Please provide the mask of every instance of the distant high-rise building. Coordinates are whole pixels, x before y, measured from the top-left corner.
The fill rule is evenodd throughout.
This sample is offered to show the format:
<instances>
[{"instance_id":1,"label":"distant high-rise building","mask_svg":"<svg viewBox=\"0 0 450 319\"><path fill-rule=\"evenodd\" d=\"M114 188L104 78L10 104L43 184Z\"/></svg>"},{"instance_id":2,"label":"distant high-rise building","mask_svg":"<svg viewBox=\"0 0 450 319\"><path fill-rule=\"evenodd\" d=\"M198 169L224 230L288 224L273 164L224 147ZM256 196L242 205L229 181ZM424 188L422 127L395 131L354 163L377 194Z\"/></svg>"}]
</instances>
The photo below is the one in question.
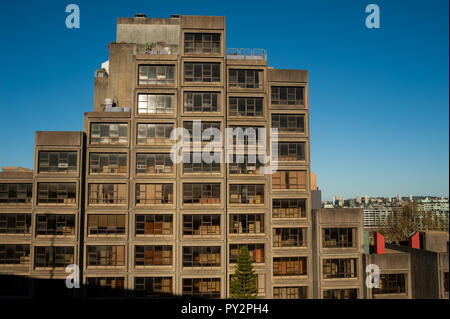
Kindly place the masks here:
<instances>
[{"instance_id":1,"label":"distant high-rise building","mask_svg":"<svg viewBox=\"0 0 450 319\"><path fill-rule=\"evenodd\" d=\"M361 196L359 196L356 198L356 202L360 204L362 203L362 199Z\"/></svg>"},{"instance_id":2,"label":"distant high-rise building","mask_svg":"<svg viewBox=\"0 0 450 319\"><path fill-rule=\"evenodd\" d=\"M409 200L412 202L413 201L413 197L411 193L409 196Z\"/></svg>"},{"instance_id":3,"label":"distant high-rise building","mask_svg":"<svg viewBox=\"0 0 450 319\"><path fill-rule=\"evenodd\" d=\"M366 194L364 198L366 206L369 202L369 198L367 194Z\"/></svg>"},{"instance_id":4,"label":"distant high-rise building","mask_svg":"<svg viewBox=\"0 0 450 319\"><path fill-rule=\"evenodd\" d=\"M332 204L335 205L336 201L336 195L334 195L332 200Z\"/></svg>"},{"instance_id":5,"label":"distant high-rise building","mask_svg":"<svg viewBox=\"0 0 450 319\"><path fill-rule=\"evenodd\" d=\"M397 194L397 199L398 201L402 201L402 197L401 194Z\"/></svg>"},{"instance_id":6,"label":"distant high-rise building","mask_svg":"<svg viewBox=\"0 0 450 319\"><path fill-rule=\"evenodd\" d=\"M342 206L340 207L344 206L344 199L342 195L339 200L339 206Z\"/></svg>"},{"instance_id":7,"label":"distant high-rise building","mask_svg":"<svg viewBox=\"0 0 450 319\"><path fill-rule=\"evenodd\" d=\"M388 201L391 202L392 202L392 197L389 197Z\"/></svg>"}]
</instances>

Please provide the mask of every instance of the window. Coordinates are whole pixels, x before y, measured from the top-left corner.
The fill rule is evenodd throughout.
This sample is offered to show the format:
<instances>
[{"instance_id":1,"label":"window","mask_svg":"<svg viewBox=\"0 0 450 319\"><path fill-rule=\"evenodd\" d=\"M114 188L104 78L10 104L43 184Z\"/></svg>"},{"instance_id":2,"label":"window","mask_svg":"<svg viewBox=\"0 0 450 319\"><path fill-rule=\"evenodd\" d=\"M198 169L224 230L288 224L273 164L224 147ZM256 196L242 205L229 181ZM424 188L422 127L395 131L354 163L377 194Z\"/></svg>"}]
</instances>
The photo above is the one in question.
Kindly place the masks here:
<instances>
[{"instance_id":1,"label":"window","mask_svg":"<svg viewBox=\"0 0 450 319\"><path fill-rule=\"evenodd\" d=\"M89 245L91 246L87 246L87 263L88 267L91 266L125 266L125 246L95 246Z\"/></svg>"},{"instance_id":2,"label":"window","mask_svg":"<svg viewBox=\"0 0 450 319\"><path fill-rule=\"evenodd\" d=\"M197 63L185 62L184 67L184 82L220 82L220 63Z\"/></svg>"},{"instance_id":3,"label":"window","mask_svg":"<svg viewBox=\"0 0 450 319\"><path fill-rule=\"evenodd\" d=\"M444 272L444 292L448 293L449 291L449 272Z\"/></svg>"},{"instance_id":4,"label":"window","mask_svg":"<svg viewBox=\"0 0 450 319\"><path fill-rule=\"evenodd\" d=\"M220 34L204 33L184 33L184 52L187 53L220 54Z\"/></svg>"},{"instance_id":5,"label":"window","mask_svg":"<svg viewBox=\"0 0 450 319\"><path fill-rule=\"evenodd\" d=\"M271 97L272 105L304 105L304 87L277 87L271 86Z\"/></svg>"},{"instance_id":6,"label":"window","mask_svg":"<svg viewBox=\"0 0 450 319\"><path fill-rule=\"evenodd\" d=\"M65 173L76 172L77 168L77 152L68 152L56 151L52 152L46 151L39 151L38 168L38 172L41 173L47 172L50 173Z\"/></svg>"},{"instance_id":7,"label":"window","mask_svg":"<svg viewBox=\"0 0 450 319\"><path fill-rule=\"evenodd\" d=\"M30 259L30 245L22 244L0 244L0 265L18 265L25 266L29 265Z\"/></svg>"},{"instance_id":8,"label":"window","mask_svg":"<svg viewBox=\"0 0 450 319\"><path fill-rule=\"evenodd\" d=\"M278 145L278 161L306 161L305 146L306 142L296 142L292 143L288 142L279 142Z\"/></svg>"},{"instance_id":9,"label":"window","mask_svg":"<svg viewBox=\"0 0 450 319\"><path fill-rule=\"evenodd\" d=\"M300 287L274 287L273 290L273 299L307 299L307 286L304 286Z\"/></svg>"},{"instance_id":10,"label":"window","mask_svg":"<svg viewBox=\"0 0 450 319\"><path fill-rule=\"evenodd\" d=\"M0 214L0 234L31 234L31 214L13 214L9 213L7 214Z\"/></svg>"},{"instance_id":11,"label":"window","mask_svg":"<svg viewBox=\"0 0 450 319\"><path fill-rule=\"evenodd\" d=\"M74 247L70 246L43 246L39 247L35 247L35 256L34 258L35 268L45 267L56 268L64 268L68 265L74 263Z\"/></svg>"},{"instance_id":12,"label":"window","mask_svg":"<svg viewBox=\"0 0 450 319\"><path fill-rule=\"evenodd\" d=\"M264 204L264 184L233 184L229 186L230 198L230 204Z\"/></svg>"},{"instance_id":13,"label":"window","mask_svg":"<svg viewBox=\"0 0 450 319\"><path fill-rule=\"evenodd\" d=\"M124 282L126 280L122 277L87 277L87 293L88 297L119 297L123 296L124 292Z\"/></svg>"},{"instance_id":14,"label":"window","mask_svg":"<svg viewBox=\"0 0 450 319\"><path fill-rule=\"evenodd\" d=\"M273 199L272 206L273 214L273 218L306 218L306 199Z\"/></svg>"},{"instance_id":15,"label":"window","mask_svg":"<svg viewBox=\"0 0 450 319\"><path fill-rule=\"evenodd\" d=\"M90 153L89 169L89 173L92 174L104 175L111 174L127 174L127 153Z\"/></svg>"},{"instance_id":16,"label":"window","mask_svg":"<svg viewBox=\"0 0 450 319\"><path fill-rule=\"evenodd\" d=\"M340 247L344 248L355 247L356 245L356 228L325 228L322 230L323 234L323 244L322 244L324 248L336 248Z\"/></svg>"},{"instance_id":17,"label":"window","mask_svg":"<svg viewBox=\"0 0 450 319\"><path fill-rule=\"evenodd\" d=\"M167 245L163 246L135 246L135 266L157 266L172 265L173 261L172 252L172 246Z\"/></svg>"},{"instance_id":18,"label":"window","mask_svg":"<svg viewBox=\"0 0 450 319\"><path fill-rule=\"evenodd\" d=\"M173 204L173 184L169 183L167 184L136 184L136 205L150 205Z\"/></svg>"},{"instance_id":19,"label":"window","mask_svg":"<svg viewBox=\"0 0 450 319\"><path fill-rule=\"evenodd\" d=\"M232 132L233 146L241 146L250 145L257 146L260 138L260 133L263 133L262 138L261 136L261 141L265 141L264 130L262 132L258 129L264 129L264 127L239 126L231 126Z\"/></svg>"},{"instance_id":20,"label":"window","mask_svg":"<svg viewBox=\"0 0 450 319\"><path fill-rule=\"evenodd\" d=\"M175 112L173 106L174 102L173 95L167 94L138 94L138 114L171 114Z\"/></svg>"},{"instance_id":21,"label":"window","mask_svg":"<svg viewBox=\"0 0 450 319\"><path fill-rule=\"evenodd\" d=\"M91 144L126 144L128 141L128 124L124 123L91 123L91 133L90 140Z\"/></svg>"},{"instance_id":22,"label":"window","mask_svg":"<svg viewBox=\"0 0 450 319\"><path fill-rule=\"evenodd\" d=\"M240 155L242 164L238 162L239 156L236 154L229 154L230 158L228 166L229 166L229 174L260 174L260 169L262 165L260 160L261 154L255 154L253 158L250 157L251 161L249 159L249 155L245 154Z\"/></svg>"},{"instance_id":23,"label":"window","mask_svg":"<svg viewBox=\"0 0 450 319\"><path fill-rule=\"evenodd\" d=\"M219 107L219 103L220 92L184 92L184 112L218 112L220 111Z\"/></svg>"},{"instance_id":24,"label":"window","mask_svg":"<svg viewBox=\"0 0 450 319\"><path fill-rule=\"evenodd\" d=\"M241 69L229 69L229 88L258 88L263 87L263 70L257 70L247 69L249 70Z\"/></svg>"},{"instance_id":25,"label":"window","mask_svg":"<svg viewBox=\"0 0 450 319\"><path fill-rule=\"evenodd\" d=\"M272 175L272 189L297 189L306 190L306 181L307 171L281 171L279 170Z\"/></svg>"},{"instance_id":26,"label":"window","mask_svg":"<svg viewBox=\"0 0 450 319\"><path fill-rule=\"evenodd\" d=\"M166 297L172 295L172 277L135 277L135 296L140 297Z\"/></svg>"},{"instance_id":27,"label":"window","mask_svg":"<svg viewBox=\"0 0 450 319\"><path fill-rule=\"evenodd\" d=\"M277 257L273 259L273 276L300 276L307 275L307 257Z\"/></svg>"},{"instance_id":28,"label":"window","mask_svg":"<svg viewBox=\"0 0 450 319\"><path fill-rule=\"evenodd\" d=\"M183 204L220 204L220 183L209 184L211 183L183 183Z\"/></svg>"},{"instance_id":29,"label":"window","mask_svg":"<svg viewBox=\"0 0 450 319\"><path fill-rule=\"evenodd\" d=\"M187 141L192 142L193 138L194 137L200 141L203 142L209 142L213 141L213 129L214 131L218 130L220 133L220 122L209 122L201 121L199 124L201 128L201 134L200 131L198 134L197 132L196 126L194 126L194 122L184 122L183 125L184 129L185 129L189 132L189 136L184 136L184 141L189 142ZM195 132L196 136L194 136L194 130L195 128ZM202 135L197 137L199 133ZM206 132L204 131L209 130ZM204 134L204 139L203 137Z\"/></svg>"},{"instance_id":30,"label":"window","mask_svg":"<svg viewBox=\"0 0 450 319\"><path fill-rule=\"evenodd\" d=\"M88 214L88 235L121 235L125 234L126 220L126 215L108 214Z\"/></svg>"},{"instance_id":31,"label":"window","mask_svg":"<svg viewBox=\"0 0 450 319\"><path fill-rule=\"evenodd\" d=\"M199 236L206 235L220 235L220 215L200 215L194 214L196 215L183 215L183 235Z\"/></svg>"},{"instance_id":32,"label":"window","mask_svg":"<svg viewBox=\"0 0 450 319\"><path fill-rule=\"evenodd\" d=\"M40 214L36 216L36 235L52 235L69 236L75 234L75 215L71 214L66 215L58 214Z\"/></svg>"},{"instance_id":33,"label":"window","mask_svg":"<svg viewBox=\"0 0 450 319\"><path fill-rule=\"evenodd\" d=\"M182 290L182 294L185 296L189 296L205 298L220 298L220 278L184 278L182 282L183 285Z\"/></svg>"},{"instance_id":34,"label":"window","mask_svg":"<svg viewBox=\"0 0 450 319\"><path fill-rule=\"evenodd\" d=\"M357 258L343 258L341 259L323 259L323 279L344 278L357 278Z\"/></svg>"},{"instance_id":35,"label":"window","mask_svg":"<svg viewBox=\"0 0 450 319\"><path fill-rule=\"evenodd\" d=\"M306 228L273 228L273 247L306 247L306 232L307 234Z\"/></svg>"},{"instance_id":36,"label":"window","mask_svg":"<svg viewBox=\"0 0 450 319\"><path fill-rule=\"evenodd\" d=\"M264 214L230 214L229 220L230 222L230 228L229 230L230 234L264 234Z\"/></svg>"},{"instance_id":37,"label":"window","mask_svg":"<svg viewBox=\"0 0 450 319\"><path fill-rule=\"evenodd\" d=\"M173 235L173 216L166 214L150 214L148 215L136 215L136 235Z\"/></svg>"},{"instance_id":38,"label":"window","mask_svg":"<svg viewBox=\"0 0 450 319\"><path fill-rule=\"evenodd\" d=\"M170 138L171 133L174 127L174 125L170 123L161 123L145 124L141 123L137 125L137 144L153 145L156 144L168 144L173 143Z\"/></svg>"},{"instance_id":39,"label":"window","mask_svg":"<svg viewBox=\"0 0 450 319\"><path fill-rule=\"evenodd\" d=\"M220 266L220 246L184 246L183 249L183 267L211 267Z\"/></svg>"},{"instance_id":40,"label":"window","mask_svg":"<svg viewBox=\"0 0 450 319\"><path fill-rule=\"evenodd\" d=\"M89 205L98 205L121 204L127 204L127 184L107 184L89 184Z\"/></svg>"},{"instance_id":41,"label":"window","mask_svg":"<svg viewBox=\"0 0 450 319\"><path fill-rule=\"evenodd\" d=\"M305 133L305 116L302 114L272 114L272 127L278 129L280 133L286 132Z\"/></svg>"},{"instance_id":42,"label":"window","mask_svg":"<svg viewBox=\"0 0 450 319\"><path fill-rule=\"evenodd\" d=\"M228 113L230 117L246 118L249 117L260 117L264 116L263 98L244 97L229 97L229 111Z\"/></svg>"},{"instance_id":43,"label":"window","mask_svg":"<svg viewBox=\"0 0 450 319\"><path fill-rule=\"evenodd\" d=\"M174 165L172 161L169 153L165 154L164 153L156 154L138 153L136 156L136 174L170 174L174 172Z\"/></svg>"},{"instance_id":44,"label":"window","mask_svg":"<svg viewBox=\"0 0 450 319\"><path fill-rule=\"evenodd\" d=\"M264 257L264 244L230 244L229 249L229 262L232 263L236 263L242 246L247 246L251 258L254 263L263 263L265 262Z\"/></svg>"},{"instance_id":45,"label":"window","mask_svg":"<svg viewBox=\"0 0 450 319\"><path fill-rule=\"evenodd\" d=\"M193 152L188 153L183 153L183 173L220 173L220 162L215 162L213 157L211 163L207 163L203 160L202 156L202 152L195 152L195 156ZM194 164L194 158L196 162Z\"/></svg>"},{"instance_id":46,"label":"window","mask_svg":"<svg viewBox=\"0 0 450 319\"><path fill-rule=\"evenodd\" d=\"M62 204L66 205L71 204L76 204L76 183L38 183L38 205L47 204Z\"/></svg>"},{"instance_id":47,"label":"window","mask_svg":"<svg viewBox=\"0 0 450 319\"><path fill-rule=\"evenodd\" d=\"M384 294L406 294L406 274L380 274L379 288L373 288L372 291L373 295Z\"/></svg>"},{"instance_id":48,"label":"window","mask_svg":"<svg viewBox=\"0 0 450 319\"><path fill-rule=\"evenodd\" d=\"M0 203L13 204L30 204L32 197L32 183L0 183Z\"/></svg>"},{"instance_id":49,"label":"window","mask_svg":"<svg viewBox=\"0 0 450 319\"><path fill-rule=\"evenodd\" d=\"M354 288L356 289L332 289L324 290L323 295L323 299L357 299L358 297L358 289Z\"/></svg>"},{"instance_id":50,"label":"window","mask_svg":"<svg viewBox=\"0 0 450 319\"><path fill-rule=\"evenodd\" d=\"M139 65L139 85L163 84L174 84L174 73L175 65Z\"/></svg>"}]
</instances>

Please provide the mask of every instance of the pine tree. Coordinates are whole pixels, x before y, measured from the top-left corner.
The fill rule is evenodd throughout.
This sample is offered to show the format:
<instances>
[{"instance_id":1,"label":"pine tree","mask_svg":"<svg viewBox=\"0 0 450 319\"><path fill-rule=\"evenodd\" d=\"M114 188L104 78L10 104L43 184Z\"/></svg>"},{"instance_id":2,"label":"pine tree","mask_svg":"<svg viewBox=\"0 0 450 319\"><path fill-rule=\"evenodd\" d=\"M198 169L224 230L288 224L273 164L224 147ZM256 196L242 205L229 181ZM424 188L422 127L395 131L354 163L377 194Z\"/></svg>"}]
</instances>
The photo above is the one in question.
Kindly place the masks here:
<instances>
[{"instance_id":1,"label":"pine tree","mask_svg":"<svg viewBox=\"0 0 450 319\"><path fill-rule=\"evenodd\" d=\"M237 263L236 267L235 272L232 276L230 286L230 297L233 299L255 299L257 295L257 277L253 268L252 260L249 253L247 246L242 246L239 254L237 259Z\"/></svg>"}]
</instances>

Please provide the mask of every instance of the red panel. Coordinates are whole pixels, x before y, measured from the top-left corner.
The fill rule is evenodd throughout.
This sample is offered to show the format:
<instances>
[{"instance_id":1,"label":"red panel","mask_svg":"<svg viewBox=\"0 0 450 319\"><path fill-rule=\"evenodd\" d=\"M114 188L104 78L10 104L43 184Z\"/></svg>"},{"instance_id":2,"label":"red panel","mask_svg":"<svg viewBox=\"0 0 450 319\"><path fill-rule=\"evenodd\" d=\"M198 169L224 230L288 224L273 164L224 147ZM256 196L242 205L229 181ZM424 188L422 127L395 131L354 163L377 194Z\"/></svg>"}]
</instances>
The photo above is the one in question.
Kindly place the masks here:
<instances>
[{"instance_id":1,"label":"red panel","mask_svg":"<svg viewBox=\"0 0 450 319\"><path fill-rule=\"evenodd\" d=\"M384 236L377 232L374 232L374 253L377 254L384 254L385 248L385 241Z\"/></svg>"},{"instance_id":2,"label":"red panel","mask_svg":"<svg viewBox=\"0 0 450 319\"><path fill-rule=\"evenodd\" d=\"M417 249L420 249L420 232L417 232L415 233L409 237L409 247Z\"/></svg>"}]
</instances>

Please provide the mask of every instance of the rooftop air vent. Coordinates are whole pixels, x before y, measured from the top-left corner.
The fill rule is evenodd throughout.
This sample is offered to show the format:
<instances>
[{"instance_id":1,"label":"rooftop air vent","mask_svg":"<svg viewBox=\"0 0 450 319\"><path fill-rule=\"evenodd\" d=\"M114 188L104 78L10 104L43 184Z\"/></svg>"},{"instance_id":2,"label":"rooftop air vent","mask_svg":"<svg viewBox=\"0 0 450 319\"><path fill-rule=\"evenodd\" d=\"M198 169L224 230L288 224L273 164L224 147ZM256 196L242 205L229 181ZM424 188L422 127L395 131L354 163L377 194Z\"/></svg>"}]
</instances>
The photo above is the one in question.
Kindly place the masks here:
<instances>
[{"instance_id":1,"label":"rooftop air vent","mask_svg":"<svg viewBox=\"0 0 450 319\"><path fill-rule=\"evenodd\" d=\"M146 18L147 17L146 14L142 13L139 13L135 14L135 17L142 18Z\"/></svg>"},{"instance_id":2,"label":"rooftop air vent","mask_svg":"<svg viewBox=\"0 0 450 319\"><path fill-rule=\"evenodd\" d=\"M171 18L180 18L180 15L178 14L173 14L172 13Z\"/></svg>"}]
</instances>

